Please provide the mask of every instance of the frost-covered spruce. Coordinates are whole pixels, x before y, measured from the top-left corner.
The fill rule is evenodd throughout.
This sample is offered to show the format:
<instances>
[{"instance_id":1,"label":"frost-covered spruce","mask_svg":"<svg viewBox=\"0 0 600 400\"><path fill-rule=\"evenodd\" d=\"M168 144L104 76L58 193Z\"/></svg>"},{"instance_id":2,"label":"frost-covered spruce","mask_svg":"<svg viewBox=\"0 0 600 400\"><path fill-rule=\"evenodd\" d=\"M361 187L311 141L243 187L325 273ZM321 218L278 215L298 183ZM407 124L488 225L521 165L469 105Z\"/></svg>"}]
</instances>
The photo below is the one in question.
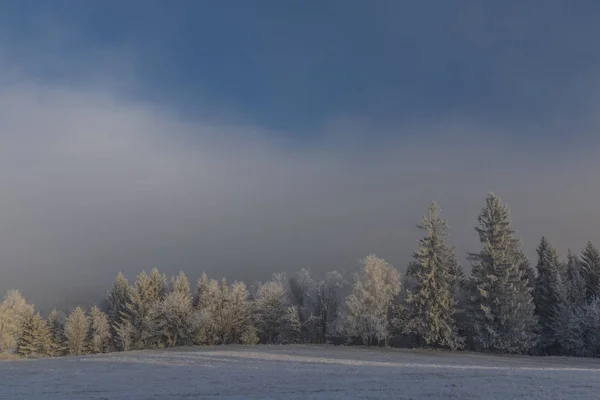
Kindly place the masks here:
<instances>
[{"instance_id":1,"label":"frost-covered spruce","mask_svg":"<svg viewBox=\"0 0 600 400\"><path fill-rule=\"evenodd\" d=\"M257 292L255 302L256 322L260 333L261 341L265 343L281 343L287 340L286 335L290 334L289 329L292 325L288 324L291 313L288 309L290 304L282 279L273 278L275 279L260 285Z\"/></svg>"},{"instance_id":2,"label":"frost-covered spruce","mask_svg":"<svg viewBox=\"0 0 600 400\"><path fill-rule=\"evenodd\" d=\"M67 340L65 334L64 317L60 316L55 308L50 314L48 318L47 323L51 333L51 338L49 351L49 355L53 357L63 356L67 354L68 350Z\"/></svg>"},{"instance_id":3,"label":"frost-covered spruce","mask_svg":"<svg viewBox=\"0 0 600 400\"><path fill-rule=\"evenodd\" d=\"M81 307L77 307L68 317L65 324L65 336L66 336L70 354L75 355L80 355L85 353L88 349L88 339L90 324L89 318Z\"/></svg>"},{"instance_id":4,"label":"frost-covered spruce","mask_svg":"<svg viewBox=\"0 0 600 400\"><path fill-rule=\"evenodd\" d=\"M567 338L570 348L571 353L576 356L592 357L596 357L600 356L600 335L597 333L600 332L600 297L594 297L590 302L573 308L570 321Z\"/></svg>"},{"instance_id":5,"label":"frost-covered spruce","mask_svg":"<svg viewBox=\"0 0 600 400\"><path fill-rule=\"evenodd\" d=\"M181 293L184 297L188 298L192 301L191 291L188 278L182 270L177 277L172 280L172 291Z\"/></svg>"},{"instance_id":6,"label":"frost-covered spruce","mask_svg":"<svg viewBox=\"0 0 600 400\"><path fill-rule=\"evenodd\" d=\"M197 322L191 296L182 291L172 291L161 301L155 304L150 310L149 317L153 322L152 329L164 338L166 345L172 347L181 344L190 344L195 334L197 326Z\"/></svg>"},{"instance_id":7,"label":"frost-covered spruce","mask_svg":"<svg viewBox=\"0 0 600 400\"><path fill-rule=\"evenodd\" d=\"M126 311L122 314L124 319L128 320L133 330L132 347L137 349L144 348L156 347L159 343L161 339L160 334L155 328L155 324L150 315L152 310L164 297L166 285L166 279L155 267L148 276L145 272L140 273L130 291L130 301L127 305ZM122 328L126 326L124 322L118 325Z\"/></svg>"},{"instance_id":8,"label":"frost-covered spruce","mask_svg":"<svg viewBox=\"0 0 600 400\"><path fill-rule=\"evenodd\" d=\"M89 341L90 345L90 351L93 353L105 353L110 351L111 342L112 338L110 326L107 314L101 311L98 307L94 306L90 311L89 315L90 321Z\"/></svg>"},{"instance_id":9,"label":"frost-covered spruce","mask_svg":"<svg viewBox=\"0 0 600 400\"><path fill-rule=\"evenodd\" d=\"M529 284L523 276L524 272L520 263L522 259L519 241L514 238L514 232L511 227L509 211L507 206L502 204L497 196L490 192L486 200L486 204L478 218L479 223L476 228L482 247L481 251L469 255L472 264L469 314L475 336L474 340L480 347L497 351L518 353L527 351L536 344L537 337L535 333L537 322L535 317L533 300Z\"/></svg>"},{"instance_id":10,"label":"frost-covered spruce","mask_svg":"<svg viewBox=\"0 0 600 400\"><path fill-rule=\"evenodd\" d=\"M126 314L128 302L130 304L130 286L125 276L120 272L119 272L112 287L107 293L108 315L110 323L113 327L122 322L124 313Z\"/></svg>"},{"instance_id":11,"label":"frost-covered spruce","mask_svg":"<svg viewBox=\"0 0 600 400\"><path fill-rule=\"evenodd\" d=\"M197 291L196 298L194 302L196 311L198 313L200 321L194 339L195 343L200 344L215 344L217 341L217 322L215 318L219 302L220 293L220 289L217 281L213 279L209 279L205 272L203 273L197 284Z\"/></svg>"},{"instance_id":12,"label":"frost-covered spruce","mask_svg":"<svg viewBox=\"0 0 600 400\"><path fill-rule=\"evenodd\" d=\"M249 298L249 293L244 282L234 282L228 290L227 305L225 314L228 320L226 324L230 327L227 335L230 343L241 343L244 336L249 342L256 341L251 339L252 333L256 331L253 319L253 308Z\"/></svg>"},{"instance_id":13,"label":"frost-covered spruce","mask_svg":"<svg viewBox=\"0 0 600 400\"><path fill-rule=\"evenodd\" d=\"M17 354L24 357L35 356L46 356L50 354L51 336L51 332L45 320L38 314L31 314L26 317L23 325L21 334L17 342Z\"/></svg>"},{"instance_id":14,"label":"frost-covered spruce","mask_svg":"<svg viewBox=\"0 0 600 400\"><path fill-rule=\"evenodd\" d=\"M586 301L586 296L587 284L586 277L582 269L582 264L578 256L570 250L568 252L566 269L565 274L565 285L567 290L569 303L575 306L583 305Z\"/></svg>"},{"instance_id":15,"label":"frost-covered spruce","mask_svg":"<svg viewBox=\"0 0 600 400\"><path fill-rule=\"evenodd\" d=\"M536 309L536 314L539 320L540 343L539 344L543 350L548 350L556 344L556 333L555 331L559 308L563 305L560 303L566 301L564 284L563 279L564 274L562 264L559 259L556 250L546 238L542 237L541 241L537 249L538 258L537 269L537 277L535 282L534 295L534 302Z\"/></svg>"},{"instance_id":16,"label":"frost-covered spruce","mask_svg":"<svg viewBox=\"0 0 600 400\"><path fill-rule=\"evenodd\" d=\"M600 251L590 242L588 242L581 255L580 261L581 265L581 269L585 277L587 284L587 291L586 291L588 300L600 295Z\"/></svg>"},{"instance_id":17,"label":"frost-covered spruce","mask_svg":"<svg viewBox=\"0 0 600 400\"><path fill-rule=\"evenodd\" d=\"M0 354L6 354L12 352L16 349L17 341L21 334L23 325L27 318L33 314L34 310L33 306L28 303L18 290L9 290L0 306Z\"/></svg>"},{"instance_id":18,"label":"frost-covered spruce","mask_svg":"<svg viewBox=\"0 0 600 400\"><path fill-rule=\"evenodd\" d=\"M405 332L415 334L427 344L455 349L463 346L464 339L458 336L454 318L456 300L454 290L457 279L456 274L459 270L453 248L446 243L448 235L448 225L440 216L440 209L438 204L433 201L418 227L426 232L424 237L419 240L419 247L413 255L414 260L410 269L411 276L416 282L416 287L408 291L406 301L410 317Z\"/></svg>"}]
</instances>

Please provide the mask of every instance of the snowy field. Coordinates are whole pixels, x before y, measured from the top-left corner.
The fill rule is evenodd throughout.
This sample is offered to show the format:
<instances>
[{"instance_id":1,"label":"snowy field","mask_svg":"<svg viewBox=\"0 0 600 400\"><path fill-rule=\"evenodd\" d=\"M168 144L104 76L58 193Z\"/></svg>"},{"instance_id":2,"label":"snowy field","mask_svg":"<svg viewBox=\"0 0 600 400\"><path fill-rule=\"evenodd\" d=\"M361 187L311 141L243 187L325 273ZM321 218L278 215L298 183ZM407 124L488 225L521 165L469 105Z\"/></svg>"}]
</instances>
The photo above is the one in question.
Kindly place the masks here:
<instances>
[{"instance_id":1,"label":"snowy field","mask_svg":"<svg viewBox=\"0 0 600 400\"><path fill-rule=\"evenodd\" d=\"M308 346L259 346L255 347L228 346L224 347L147 351L66 358L0 362L0 399L65 399L259 399L545 399L600 399L600 360L563 358L541 358L457 353Z\"/></svg>"}]
</instances>

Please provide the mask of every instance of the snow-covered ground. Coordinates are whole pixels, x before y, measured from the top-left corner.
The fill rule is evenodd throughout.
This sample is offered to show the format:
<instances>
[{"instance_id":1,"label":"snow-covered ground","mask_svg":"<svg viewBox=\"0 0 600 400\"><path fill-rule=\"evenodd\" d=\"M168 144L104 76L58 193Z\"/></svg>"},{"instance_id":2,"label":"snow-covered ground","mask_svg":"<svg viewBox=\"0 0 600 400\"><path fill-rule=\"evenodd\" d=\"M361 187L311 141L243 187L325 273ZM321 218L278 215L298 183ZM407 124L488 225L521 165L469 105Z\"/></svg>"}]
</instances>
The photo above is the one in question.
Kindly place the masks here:
<instances>
[{"instance_id":1,"label":"snow-covered ground","mask_svg":"<svg viewBox=\"0 0 600 400\"><path fill-rule=\"evenodd\" d=\"M26 360L0 362L0 399L65 399L198 399L211 398L234 399L538 399L600 399L600 360L563 358L542 358L459 353L307 346L227 346L223 347L146 351L54 359Z\"/></svg>"}]
</instances>

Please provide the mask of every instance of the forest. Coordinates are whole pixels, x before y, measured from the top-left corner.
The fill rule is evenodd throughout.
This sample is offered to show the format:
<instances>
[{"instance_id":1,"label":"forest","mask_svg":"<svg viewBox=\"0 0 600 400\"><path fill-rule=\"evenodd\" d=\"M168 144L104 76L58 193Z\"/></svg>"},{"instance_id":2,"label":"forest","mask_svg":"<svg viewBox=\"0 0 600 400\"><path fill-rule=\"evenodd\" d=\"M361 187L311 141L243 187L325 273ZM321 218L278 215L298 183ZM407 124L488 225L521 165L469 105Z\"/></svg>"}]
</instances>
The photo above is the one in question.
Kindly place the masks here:
<instances>
[{"instance_id":1,"label":"forest","mask_svg":"<svg viewBox=\"0 0 600 400\"><path fill-rule=\"evenodd\" d=\"M513 228L508 207L498 196L490 192L475 223L480 246L467 256L468 268L463 268L450 241L448 226L437 203L431 203L418 226L423 233L403 274L383 259L371 254L361 260L361 269L353 276L344 276L336 271L329 272L321 279L315 279L304 269L292 275L275 274L270 281L250 284L212 279L203 273L193 291L184 272L169 278L154 268L150 273L142 272L130 283L121 272L107 292L105 301L87 310L77 306L68 316L56 310L44 317L16 290L8 291L0 305L0 358L51 357L194 345L324 343L370 346L393 346L539 355L600 356L600 252L590 241L580 253L570 251L563 260L546 237L540 239L535 267L527 258Z\"/></svg>"}]
</instances>

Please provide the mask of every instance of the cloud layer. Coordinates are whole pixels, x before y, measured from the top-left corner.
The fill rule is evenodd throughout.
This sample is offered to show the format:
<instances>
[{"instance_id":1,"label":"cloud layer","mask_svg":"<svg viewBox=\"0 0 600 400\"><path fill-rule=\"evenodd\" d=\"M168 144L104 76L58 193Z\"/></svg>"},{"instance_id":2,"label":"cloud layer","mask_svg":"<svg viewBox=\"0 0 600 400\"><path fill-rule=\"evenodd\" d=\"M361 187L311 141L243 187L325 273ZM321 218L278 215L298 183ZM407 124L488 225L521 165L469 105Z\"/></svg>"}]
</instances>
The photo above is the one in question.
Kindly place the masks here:
<instances>
[{"instance_id":1,"label":"cloud layer","mask_svg":"<svg viewBox=\"0 0 600 400\"><path fill-rule=\"evenodd\" d=\"M350 118L339 118L324 126L318 142L299 146L273 140L271 133L259 127L208 122L186 122L150 106L121 100L101 91L22 83L5 85L0 93L0 181L2 185L0 208L0 289L21 288L32 300L49 304L74 296L78 300L101 295L120 269L132 278L140 271L156 267L169 274L183 269L193 278L206 270L211 276L246 280L265 279L274 271L354 269L358 258L373 252L403 269L420 234L415 227L430 201L438 200L451 227L451 239L461 255L478 247L473 225L489 189L502 196L513 212L515 226L531 257L541 235L547 235L563 253L570 247L579 251L589 239L600 243L598 200L600 192L597 175L600 169L598 140L592 139L598 124L592 119L542 121L534 127L515 127L525 139L533 129L556 135L556 130L577 129L588 133L585 141L562 145L507 138L499 127L482 126L465 119L385 128L399 135L372 135L374 128Z\"/></svg>"}]
</instances>

